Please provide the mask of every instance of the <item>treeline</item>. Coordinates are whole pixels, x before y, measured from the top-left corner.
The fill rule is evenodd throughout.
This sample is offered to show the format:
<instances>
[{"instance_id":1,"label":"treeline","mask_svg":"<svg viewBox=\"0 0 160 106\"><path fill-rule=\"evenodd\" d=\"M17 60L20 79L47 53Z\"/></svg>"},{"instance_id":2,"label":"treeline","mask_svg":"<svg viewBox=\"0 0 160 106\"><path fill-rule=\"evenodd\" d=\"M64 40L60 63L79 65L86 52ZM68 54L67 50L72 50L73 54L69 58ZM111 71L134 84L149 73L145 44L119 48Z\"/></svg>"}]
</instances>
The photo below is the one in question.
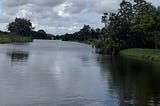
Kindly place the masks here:
<instances>
[{"instance_id":1,"label":"treeline","mask_svg":"<svg viewBox=\"0 0 160 106\"><path fill-rule=\"evenodd\" d=\"M66 34L62 36L62 39L68 41L68 40L81 41L86 41L91 40L93 45L102 53L108 52L119 51L123 49L134 48L150 48L155 49L160 48L160 7L156 7L149 3L144 0L135 0L131 1L127 0L122 0L121 4L120 2L120 7L116 13L105 13L102 17L102 21L105 25L105 27L101 29L96 29L96 30L92 28L88 25L84 25L84 27L79 31L72 34Z\"/></svg>"},{"instance_id":2,"label":"treeline","mask_svg":"<svg viewBox=\"0 0 160 106\"><path fill-rule=\"evenodd\" d=\"M51 39L52 37L56 37L51 34L47 34L43 29L37 30L39 31L34 31L34 29L36 28L32 27L32 25L31 21L23 18L16 18L13 22L9 23L7 27L8 31L9 32L6 32L0 31L0 43L4 43L17 42L25 42L32 41L34 39Z\"/></svg>"},{"instance_id":3,"label":"treeline","mask_svg":"<svg viewBox=\"0 0 160 106\"><path fill-rule=\"evenodd\" d=\"M9 23L8 27L8 31L12 32L10 33L15 33L22 36L30 37L34 39L46 39L47 37L47 33L43 30L41 29L37 31L34 31L34 29L36 28L32 27L32 25L31 21L23 18L16 18L14 22Z\"/></svg>"},{"instance_id":4,"label":"treeline","mask_svg":"<svg viewBox=\"0 0 160 106\"><path fill-rule=\"evenodd\" d=\"M73 41L86 42L93 41L95 39L101 38L100 37L102 34L101 28L100 30L99 28L95 29L92 28L88 25L84 25L83 28L76 32L72 34L69 34L67 33L63 35L61 35L61 39L64 41Z\"/></svg>"},{"instance_id":5,"label":"treeline","mask_svg":"<svg viewBox=\"0 0 160 106\"><path fill-rule=\"evenodd\" d=\"M135 48L150 48L155 49L160 48L160 7L156 7L149 3L144 0L134 0L134 2L126 1L128 0L123 0L120 5L120 8L117 13L105 13L103 17L102 15L102 22L105 23L105 32L104 39L95 40L94 45L96 46L95 47L99 48L104 52L109 50L114 51L118 51L122 49Z\"/></svg>"}]
</instances>

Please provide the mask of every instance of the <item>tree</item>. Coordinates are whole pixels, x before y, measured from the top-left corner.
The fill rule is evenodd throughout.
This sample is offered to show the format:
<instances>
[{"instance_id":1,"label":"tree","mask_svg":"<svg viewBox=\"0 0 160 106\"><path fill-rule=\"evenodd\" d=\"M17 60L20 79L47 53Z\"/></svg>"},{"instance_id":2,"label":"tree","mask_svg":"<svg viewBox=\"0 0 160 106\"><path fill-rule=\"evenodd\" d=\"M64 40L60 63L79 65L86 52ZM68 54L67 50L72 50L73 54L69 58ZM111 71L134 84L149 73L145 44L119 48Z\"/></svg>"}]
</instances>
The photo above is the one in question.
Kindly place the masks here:
<instances>
[{"instance_id":1,"label":"tree","mask_svg":"<svg viewBox=\"0 0 160 106\"><path fill-rule=\"evenodd\" d=\"M157 13L159 17L160 15L160 6L157 7Z\"/></svg>"},{"instance_id":2,"label":"tree","mask_svg":"<svg viewBox=\"0 0 160 106\"><path fill-rule=\"evenodd\" d=\"M157 31L156 27L159 22L155 20L157 20L158 11L158 7L156 10L156 7L155 7L149 3L144 0L134 0L135 2L134 6L133 4L134 10L134 19L132 21L132 26L130 27L133 34L132 36L134 36L131 38L135 37L136 42L138 41L141 46L142 44L137 39L138 35L137 37L138 34L140 39L141 37L141 42L143 42L143 46L141 47L154 48L155 48L156 43L155 40L156 35ZM134 44L136 44L135 42Z\"/></svg>"},{"instance_id":3,"label":"tree","mask_svg":"<svg viewBox=\"0 0 160 106\"><path fill-rule=\"evenodd\" d=\"M43 30L41 29L36 32L43 34L45 34L47 33Z\"/></svg>"},{"instance_id":4,"label":"tree","mask_svg":"<svg viewBox=\"0 0 160 106\"><path fill-rule=\"evenodd\" d=\"M83 28L82 28L78 31L72 34L67 34L67 33L63 35L62 36L62 40L67 41L82 41L80 42L85 41L92 41L94 39L98 39L100 34L101 34L101 29L99 29L97 28L96 30L92 28L88 25L84 25Z\"/></svg>"},{"instance_id":5,"label":"tree","mask_svg":"<svg viewBox=\"0 0 160 106\"><path fill-rule=\"evenodd\" d=\"M38 35L39 40L40 39L44 39L48 36L47 35L45 31L41 29L42 30L39 30L37 31Z\"/></svg>"},{"instance_id":6,"label":"tree","mask_svg":"<svg viewBox=\"0 0 160 106\"><path fill-rule=\"evenodd\" d=\"M47 37L47 35L45 31L41 29L42 30L34 31L31 32L31 36L35 39L46 39Z\"/></svg>"},{"instance_id":7,"label":"tree","mask_svg":"<svg viewBox=\"0 0 160 106\"><path fill-rule=\"evenodd\" d=\"M80 36L78 37L80 37L80 41L84 41L89 39L90 37L91 27L88 25L84 25L82 29L81 28L79 34L80 32Z\"/></svg>"},{"instance_id":8,"label":"tree","mask_svg":"<svg viewBox=\"0 0 160 106\"><path fill-rule=\"evenodd\" d=\"M134 0L135 4L133 6L135 15L141 15L139 16L152 13L156 12L156 8L152 5L144 0Z\"/></svg>"},{"instance_id":9,"label":"tree","mask_svg":"<svg viewBox=\"0 0 160 106\"><path fill-rule=\"evenodd\" d=\"M9 31L13 33L16 33L23 36L29 36L32 30L33 30L32 23L30 22L31 21L23 18L16 18L14 22L9 23L8 28Z\"/></svg>"},{"instance_id":10,"label":"tree","mask_svg":"<svg viewBox=\"0 0 160 106\"><path fill-rule=\"evenodd\" d=\"M131 35L130 32L130 28L133 16L132 4L129 2L125 0L123 0L121 4L120 3L120 8L117 14L114 13L110 14L110 19L109 17L110 23L107 29L108 37L111 37L115 42L120 43L122 44L122 48L129 48L130 46L131 41L130 39Z\"/></svg>"}]
</instances>

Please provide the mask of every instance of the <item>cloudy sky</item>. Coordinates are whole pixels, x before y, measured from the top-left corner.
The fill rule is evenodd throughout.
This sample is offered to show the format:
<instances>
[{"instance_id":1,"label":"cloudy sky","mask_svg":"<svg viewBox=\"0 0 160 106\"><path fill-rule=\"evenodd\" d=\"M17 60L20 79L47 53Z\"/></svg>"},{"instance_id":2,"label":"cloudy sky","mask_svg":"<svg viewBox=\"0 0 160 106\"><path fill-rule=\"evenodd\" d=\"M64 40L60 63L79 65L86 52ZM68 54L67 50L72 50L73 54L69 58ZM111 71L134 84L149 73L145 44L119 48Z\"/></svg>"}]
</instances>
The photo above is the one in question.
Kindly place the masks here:
<instances>
[{"instance_id":1,"label":"cloudy sky","mask_svg":"<svg viewBox=\"0 0 160 106\"><path fill-rule=\"evenodd\" d=\"M34 28L35 26L37 31L39 29L44 29L46 32L54 34L58 34L71 33L80 29L84 24L88 24L95 28L98 27L102 27L103 25L101 22L101 15L105 12L114 12L119 8L119 4L122 0L0 0L0 14L1 12L0 19L0 30L7 30L7 27L6 27L8 23L13 21L17 17L30 19L33 24ZM147 0L150 2L155 5L160 5L160 0Z\"/></svg>"}]
</instances>

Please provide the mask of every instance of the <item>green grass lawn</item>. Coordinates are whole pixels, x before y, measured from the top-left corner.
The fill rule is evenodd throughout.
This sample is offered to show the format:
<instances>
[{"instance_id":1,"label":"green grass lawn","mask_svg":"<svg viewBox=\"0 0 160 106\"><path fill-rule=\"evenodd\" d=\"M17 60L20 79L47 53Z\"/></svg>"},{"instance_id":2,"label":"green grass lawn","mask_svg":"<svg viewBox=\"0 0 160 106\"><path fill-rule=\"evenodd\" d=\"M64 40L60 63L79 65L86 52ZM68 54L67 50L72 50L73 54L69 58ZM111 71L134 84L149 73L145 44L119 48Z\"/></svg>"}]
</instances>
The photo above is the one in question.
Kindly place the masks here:
<instances>
[{"instance_id":1,"label":"green grass lawn","mask_svg":"<svg viewBox=\"0 0 160 106\"><path fill-rule=\"evenodd\" d=\"M3 43L11 43L15 42L19 43L24 42L32 42L33 40L29 37L25 37L17 35L0 35L0 41L1 45Z\"/></svg>"},{"instance_id":2,"label":"green grass lawn","mask_svg":"<svg viewBox=\"0 0 160 106\"><path fill-rule=\"evenodd\" d=\"M132 48L134 49L129 49L120 51L120 54L129 56L134 57L138 59L146 59L147 60L160 62L160 49L148 49L136 48Z\"/></svg>"}]
</instances>

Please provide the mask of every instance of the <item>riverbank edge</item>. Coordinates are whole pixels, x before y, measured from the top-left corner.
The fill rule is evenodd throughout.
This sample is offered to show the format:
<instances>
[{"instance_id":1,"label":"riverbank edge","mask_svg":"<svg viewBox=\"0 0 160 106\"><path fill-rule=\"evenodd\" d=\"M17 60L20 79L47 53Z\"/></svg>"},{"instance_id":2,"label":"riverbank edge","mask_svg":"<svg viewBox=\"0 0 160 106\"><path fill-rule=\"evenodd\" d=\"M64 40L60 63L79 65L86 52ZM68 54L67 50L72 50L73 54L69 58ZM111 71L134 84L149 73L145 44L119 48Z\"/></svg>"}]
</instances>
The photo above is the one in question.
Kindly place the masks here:
<instances>
[{"instance_id":1,"label":"riverbank edge","mask_svg":"<svg viewBox=\"0 0 160 106\"><path fill-rule=\"evenodd\" d=\"M0 36L0 44L14 43L22 43L33 42L33 39L29 37L25 37L16 35L10 36L12 35L7 35L3 36Z\"/></svg>"},{"instance_id":2,"label":"riverbank edge","mask_svg":"<svg viewBox=\"0 0 160 106\"><path fill-rule=\"evenodd\" d=\"M108 49L104 48L106 49L102 48L96 48L94 45L93 41L91 40L92 41L86 40L84 41L65 41L68 42L74 42L81 43L85 44L90 45L93 47L91 48L95 48L95 52L98 54L105 54L109 55L118 54L120 50L113 50L113 51L110 49ZM61 41L63 41L62 39Z\"/></svg>"},{"instance_id":3,"label":"riverbank edge","mask_svg":"<svg viewBox=\"0 0 160 106\"><path fill-rule=\"evenodd\" d=\"M135 59L148 61L155 62L159 62L160 64L160 50L158 49L150 49L136 48L130 48L132 49L121 50L119 54L122 55L131 57Z\"/></svg>"}]
</instances>

